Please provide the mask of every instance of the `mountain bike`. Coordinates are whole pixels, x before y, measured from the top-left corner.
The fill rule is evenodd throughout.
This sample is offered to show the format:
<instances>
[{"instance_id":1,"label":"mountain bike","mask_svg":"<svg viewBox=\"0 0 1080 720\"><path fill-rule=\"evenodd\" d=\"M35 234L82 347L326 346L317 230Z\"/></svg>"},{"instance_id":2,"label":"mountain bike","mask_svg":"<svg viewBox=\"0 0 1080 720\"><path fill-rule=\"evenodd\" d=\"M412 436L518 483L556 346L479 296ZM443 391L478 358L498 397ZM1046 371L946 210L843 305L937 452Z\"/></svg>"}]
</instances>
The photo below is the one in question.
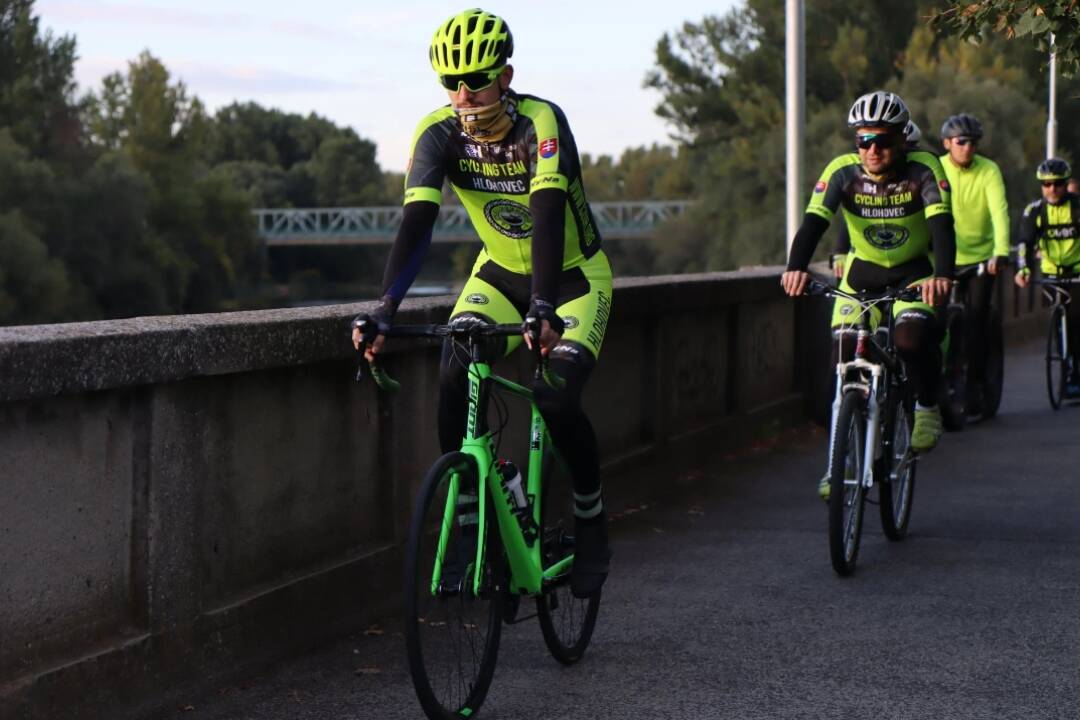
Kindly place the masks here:
<instances>
[{"instance_id":1,"label":"mountain bike","mask_svg":"<svg viewBox=\"0 0 1080 720\"><path fill-rule=\"evenodd\" d=\"M895 325L891 305L898 300L918 300L922 295L918 288L887 289L881 292L848 292L811 280L806 293L846 299L857 303L860 311L855 323L856 337L853 358L846 362L842 351L836 367L837 382L832 411L827 475L830 483L828 530L831 563L837 575L848 576L854 572L861 539L864 505L871 487L877 483L882 530L889 540L898 541L905 537L909 524L914 490L917 456L910 446L914 407L914 394L904 363L896 351L893 340ZM876 309L887 320L874 330L873 314Z\"/></svg>"},{"instance_id":2,"label":"mountain bike","mask_svg":"<svg viewBox=\"0 0 1080 720\"><path fill-rule=\"evenodd\" d=\"M406 548L405 583L405 629L408 663L416 694L425 714L433 720L471 717L481 707L490 686L496 665L502 626L537 617L549 652L561 663L571 665L581 658L591 639L600 605L600 593L583 600L571 595L569 581L574 559L574 537L566 531L574 516L569 475L551 441L531 390L493 373L485 353L486 344L530 332L537 361L534 379L556 386L561 382L539 355L539 324L495 325L471 317L441 325L393 326L388 337L449 338L455 345L454 360L467 364L468 387L467 432L460 449L441 456L427 472L414 506ZM499 459L499 440L507 419L502 391L530 403L531 418L525 483L511 464ZM393 393L399 386L377 362L371 362L369 371L379 388ZM535 598L536 615L516 617L522 597ZM375 329L358 318L363 347ZM496 407L500 421L493 430L488 425L489 403ZM363 360L356 378L363 378Z\"/></svg>"},{"instance_id":3,"label":"mountain bike","mask_svg":"<svg viewBox=\"0 0 1080 720\"><path fill-rule=\"evenodd\" d=\"M1068 286L1080 284L1080 277L1056 276L1035 280L1035 284L1040 285L1044 295L1051 304L1051 312L1048 331L1046 356L1045 357L1047 386L1050 404L1054 410L1060 409L1063 400L1074 398L1068 393L1068 382L1073 370L1075 361L1069 350L1068 319L1067 308L1070 302L1070 294Z\"/></svg>"},{"instance_id":4,"label":"mountain bike","mask_svg":"<svg viewBox=\"0 0 1080 720\"><path fill-rule=\"evenodd\" d=\"M967 423L968 411L973 406L970 400L970 392L982 391L981 417L985 419L994 416L1000 406L1003 383L1004 347L1000 313L996 306L989 307L986 324L983 329L985 360L985 372L981 388L973 381L966 338L966 325L970 320L961 290L964 280L986 273L986 263L978 263L958 271L950 293L950 298L945 311L946 343L943 354L943 381L941 385L939 401L944 428L951 431L961 431Z\"/></svg>"}]
</instances>

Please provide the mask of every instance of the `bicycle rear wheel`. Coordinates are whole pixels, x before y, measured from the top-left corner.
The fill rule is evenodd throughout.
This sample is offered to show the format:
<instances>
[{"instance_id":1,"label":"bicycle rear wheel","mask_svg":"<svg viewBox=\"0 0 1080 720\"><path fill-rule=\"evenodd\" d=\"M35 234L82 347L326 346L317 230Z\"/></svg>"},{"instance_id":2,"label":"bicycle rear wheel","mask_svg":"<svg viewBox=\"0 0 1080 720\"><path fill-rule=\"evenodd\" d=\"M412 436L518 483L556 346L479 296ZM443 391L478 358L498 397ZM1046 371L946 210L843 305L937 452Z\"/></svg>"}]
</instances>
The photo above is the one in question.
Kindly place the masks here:
<instances>
[{"instance_id":1,"label":"bicycle rear wheel","mask_svg":"<svg viewBox=\"0 0 1080 720\"><path fill-rule=\"evenodd\" d=\"M983 419L987 419L996 415L1000 406L1003 388L1004 368L1004 349L1002 323L1000 312L996 307L991 307L988 319L987 327L985 376L983 386Z\"/></svg>"},{"instance_id":2,"label":"bicycle rear wheel","mask_svg":"<svg viewBox=\"0 0 1080 720\"><path fill-rule=\"evenodd\" d=\"M1063 305L1057 304L1051 314L1047 343L1046 362L1046 374L1049 399L1052 408L1056 410L1061 407L1068 369L1066 363L1067 351L1061 329L1061 324L1065 314L1065 309Z\"/></svg>"},{"instance_id":3,"label":"bicycle rear wheel","mask_svg":"<svg viewBox=\"0 0 1080 720\"><path fill-rule=\"evenodd\" d=\"M910 436L913 419L913 399L907 396L903 388L894 388L887 407L882 432L884 444L879 477L879 507L884 535L891 541L901 541L907 533L913 500L916 470L916 456L910 448Z\"/></svg>"},{"instance_id":4,"label":"bicycle rear wheel","mask_svg":"<svg viewBox=\"0 0 1080 720\"><path fill-rule=\"evenodd\" d=\"M566 572L546 582L542 594L536 598L538 619L546 646L554 658L565 665L570 665L581 659L591 639L598 613L601 597L599 593L587 599L578 599L570 591L570 566ZM542 566L547 569L574 551L572 482L568 472L551 447L549 440L544 458L541 513Z\"/></svg>"},{"instance_id":5,"label":"bicycle rear wheel","mask_svg":"<svg viewBox=\"0 0 1080 720\"><path fill-rule=\"evenodd\" d=\"M866 424L864 410L864 401L860 392L856 390L849 390L844 395L839 409L832 441L829 510L829 540L830 556L833 568L840 576L847 576L854 572L860 543L865 499L865 489L862 483Z\"/></svg>"},{"instance_id":6,"label":"bicycle rear wheel","mask_svg":"<svg viewBox=\"0 0 1080 720\"><path fill-rule=\"evenodd\" d=\"M489 523L482 538L475 522L480 489L475 459L461 452L445 454L433 465L423 483L414 509L406 551L405 584L405 625L408 662L416 694L427 717L436 720L466 717L478 711L491 684L500 640L505 568L494 523ZM476 546L486 541L480 592L474 594L473 581L476 575Z\"/></svg>"},{"instance_id":7,"label":"bicycle rear wheel","mask_svg":"<svg viewBox=\"0 0 1080 720\"><path fill-rule=\"evenodd\" d=\"M944 376L940 388L941 395L939 404L945 429L951 431L961 431L966 423L967 360L964 339L964 314L960 308L948 309L947 325L948 345L943 364Z\"/></svg>"}]
</instances>

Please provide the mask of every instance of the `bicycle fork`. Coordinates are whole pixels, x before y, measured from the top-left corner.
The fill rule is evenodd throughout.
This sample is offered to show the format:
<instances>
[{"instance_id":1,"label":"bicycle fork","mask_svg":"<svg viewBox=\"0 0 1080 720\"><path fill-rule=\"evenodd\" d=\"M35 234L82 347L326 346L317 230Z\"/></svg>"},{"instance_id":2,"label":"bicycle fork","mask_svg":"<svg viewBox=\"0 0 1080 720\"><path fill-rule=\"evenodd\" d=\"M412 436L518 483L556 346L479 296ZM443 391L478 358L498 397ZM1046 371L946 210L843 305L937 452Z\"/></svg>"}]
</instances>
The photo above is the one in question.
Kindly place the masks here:
<instances>
[{"instance_id":1,"label":"bicycle fork","mask_svg":"<svg viewBox=\"0 0 1080 720\"><path fill-rule=\"evenodd\" d=\"M878 439L880 433L881 415L879 399L879 391L882 375L882 366L860 358L848 362L837 364L837 388L832 407L832 413L830 425L830 440L827 471L830 477L834 471L833 462L835 446L837 439L837 421L843 397L848 390L857 389L865 395L868 409L866 423L866 440L864 449L863 476L858 480L868 489L873 483L873 465L881 450ZM857 381L843 382L849 369L863 370L870 374L869 382Z\"/></svg>"}]
</instances>

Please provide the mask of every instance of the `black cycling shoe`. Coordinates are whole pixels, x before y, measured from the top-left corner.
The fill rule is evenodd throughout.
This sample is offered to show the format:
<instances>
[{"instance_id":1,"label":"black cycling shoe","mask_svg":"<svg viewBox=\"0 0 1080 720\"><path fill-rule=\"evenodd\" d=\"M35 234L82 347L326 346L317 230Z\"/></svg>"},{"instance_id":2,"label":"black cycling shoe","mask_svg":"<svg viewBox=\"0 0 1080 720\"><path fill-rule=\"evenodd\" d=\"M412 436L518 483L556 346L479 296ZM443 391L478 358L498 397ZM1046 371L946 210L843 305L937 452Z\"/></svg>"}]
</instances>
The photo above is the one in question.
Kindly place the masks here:
<instances>
[{"instance_id":1,"label":"black cycling shoe","mask_svg":"<svg viewBox=\"0 0 1080 720\"><path fill-rule=\"evenodd\" d=\"M609 572L609 563L612 555L608 542L606 513L602 513L594 520L584 521L575 517L575 553L571 576L571 592L576 598L583 599L589 598L599 593Z\"/></svg>"}]
</instances>

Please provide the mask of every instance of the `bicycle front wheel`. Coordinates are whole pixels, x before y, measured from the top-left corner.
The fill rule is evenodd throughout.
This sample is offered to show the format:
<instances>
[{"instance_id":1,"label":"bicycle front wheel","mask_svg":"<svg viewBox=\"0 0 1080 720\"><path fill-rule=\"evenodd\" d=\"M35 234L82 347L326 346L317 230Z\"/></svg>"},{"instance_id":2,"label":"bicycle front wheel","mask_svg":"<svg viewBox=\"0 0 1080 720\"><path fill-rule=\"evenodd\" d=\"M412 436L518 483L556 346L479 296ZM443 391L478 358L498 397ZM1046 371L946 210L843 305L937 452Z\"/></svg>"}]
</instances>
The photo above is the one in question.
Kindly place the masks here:
<instances>
[{"instance_id":1,"label":"bicycle front wheel","mask_svg":"<svg viewBox=\"0 0 1080 720\"><path fill-rule=\"evenodd\" d=\"M829 540L830 556L833 568L840 576L847 576L854 572L860 543L865 497L865 489L862 482L864 461L865 425L864 401L859 391L852 390L845 393L837 417L832 444L829 508Z\"/></svg>"},{"instance_id":2,"label":"bicycle front wheel","mask_svg":"<svg viewBox=\"0 0 1080 720\"><path fill-rule=\"evenodd\" d=\"M1068 369L1066 364L1067 350L1065 346L1065 338L1062 332L1062 324L1065 314L1064 306L1059 304L1055 306L1051 314L1047 343L1046 362L1046 375L1049 400L1052 408L1056 410L1061 407Z\"/></svg>"},{"instance_id":3,"label":"bicycle front wheel","mask_svg":"<svg viewBox=\"0 0 1080 720\"><path fill-rule=\"evenodd\" d=\"M569 589L570 565L564 572L545 582L543 592L536 598L538 619L545 643L552 656L561 663L569 666L581 659L591 639L597 618L601 598L599 593L587 599L575 598ZM541 497L542 563L544 568L551 567L574 552L572 483L569 474L551 447L549 442L544 461Z\"/></svg>"},{"instance_id":4,"label":"bicycle front wheel","mask_svg":"<svg viewBox=\"0 0 1080 720\"><path fill-rule=\"evenodd\" d=\"M1004 373L1004 348L1002 324L1000 313L996 308L991 308L987 326L986 355L985 375L983 387L983 419L987 419L996 415L1000 406L1002 397Z\"/></svg>"},{"instance_id":5,"label":"bicycle front wheel","mask_svg":"<svg viewBox=\"0 0 1080 720\"><path fill-rule=\"evenodd\" d=\"M406 550L405 585L405 629L408 662L416 694L427 717L436 720L466 717L476 712L484 700L493 676L500 641L504 575L497 528L488 526L483 536L478 532L477 515L480 484L475 459L457 451L443 456L433 465L423 483L413 514ZM486 542L484 559L477 571L477 545ZM474 591L474 580L480 572L479 592Z\"/></svg>"},{"instance_id":6,"label":"bicycle front wheel","mask_svg":"<svg viewBox=\"0 0 1080 720\"><path fill-rule=\"evenodd\" d=\"M944 377L940 387L941 398L939 404L945 429L952 431L962 431L966 423L967 364L964 337L964 329L965 318L961 309L950 309L948 313L947 323L948 347L943 360Z\"/></svg>"},{"instance_id":7,"label":"bicycle front wheel","mask_svg":"<svg viewBox=\"0 0 1080 720\"><path fill-rule=\"evenodd\" d=\"M902 540L906 534L910 518L914 492L916 468L916 456L910 447L910 437L913 418L913 403L911 397L906 397L902 388L895 388L887 406L883 434L885 444L882 455L882 471L879 477L879 506L883 530L888 539L894 541Z\"/></svg>"}]
</instances>

